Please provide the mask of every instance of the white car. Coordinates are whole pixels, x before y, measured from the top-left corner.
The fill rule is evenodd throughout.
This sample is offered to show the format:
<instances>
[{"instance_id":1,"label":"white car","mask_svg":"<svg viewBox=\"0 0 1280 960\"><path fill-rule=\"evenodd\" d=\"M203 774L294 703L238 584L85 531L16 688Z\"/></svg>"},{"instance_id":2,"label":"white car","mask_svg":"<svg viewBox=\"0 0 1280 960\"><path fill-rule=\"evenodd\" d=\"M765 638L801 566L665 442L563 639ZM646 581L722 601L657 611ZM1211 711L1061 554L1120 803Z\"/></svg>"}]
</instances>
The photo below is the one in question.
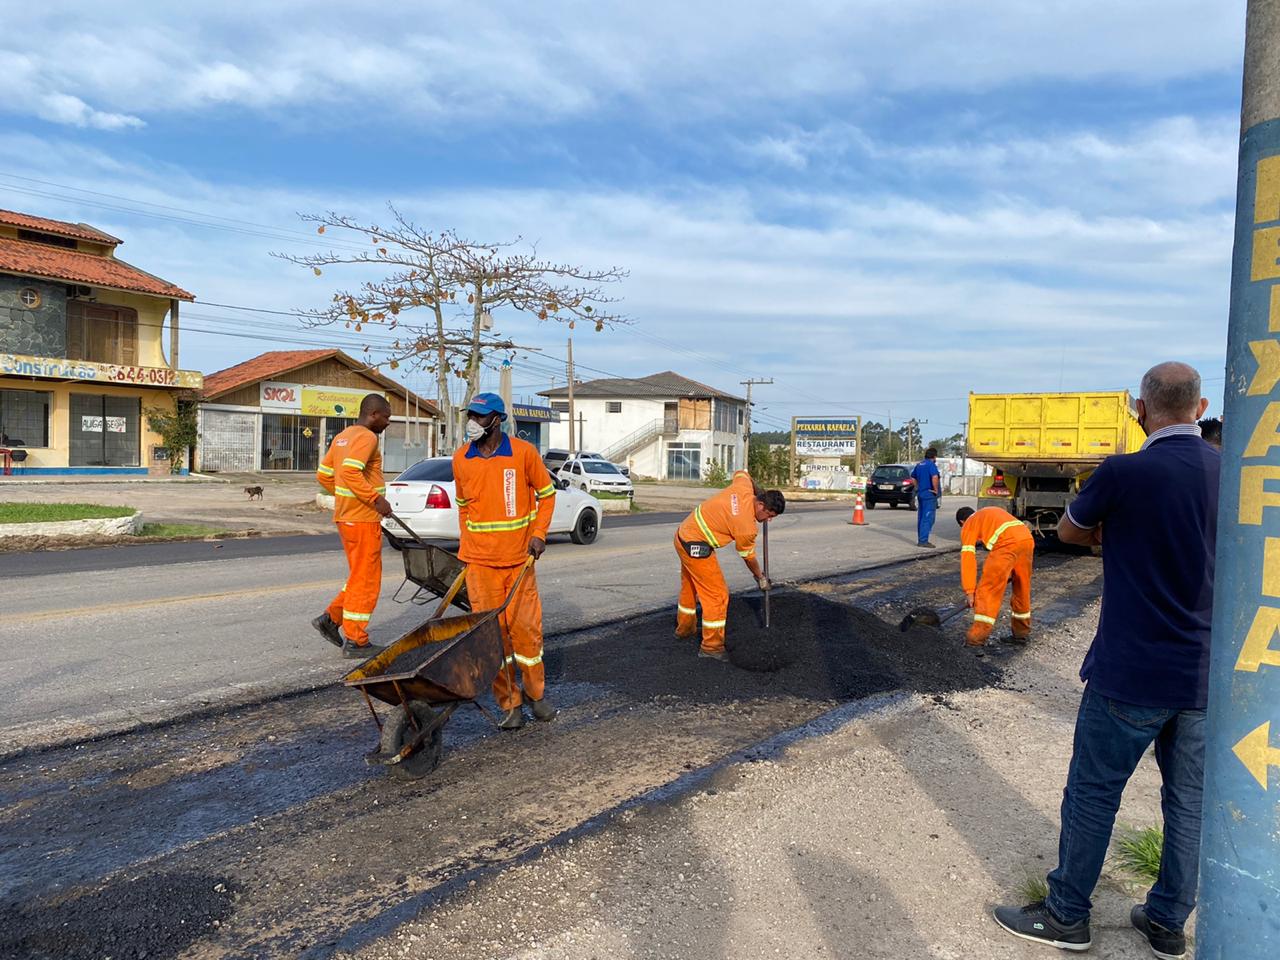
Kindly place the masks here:
<instances>
[{"instance_id":1,"label":"white car","mask_svg":"<svg viewBox=\"0 0 1280 960\"><path fill-rule=\"evenodd\" d=\"M607 493L629 496L635 494L632 482L617 466L606 460L582 457L568 460L556 474L557 478L568 482L569 486L590 494Z\"/></svg>"},{"instance_id":2,"label":"white car","mask_svg":"<svg viewBox=\"0 0 1280 960\"><path fill-rule=\"evenodd\" d=\"M387 484L386 496L395 514L423 539L457 540L459 536L459 521L451 457L436 457L422 460L407 469ZM600 529L602 510L594 498L575 489L557 489L549 533L554 534L569 534L576 544L589 544L595 541ZM391 536L393 545L409 538L404 529L392 518L383 518L382 525Z\"/></svg>"}]
</instances>

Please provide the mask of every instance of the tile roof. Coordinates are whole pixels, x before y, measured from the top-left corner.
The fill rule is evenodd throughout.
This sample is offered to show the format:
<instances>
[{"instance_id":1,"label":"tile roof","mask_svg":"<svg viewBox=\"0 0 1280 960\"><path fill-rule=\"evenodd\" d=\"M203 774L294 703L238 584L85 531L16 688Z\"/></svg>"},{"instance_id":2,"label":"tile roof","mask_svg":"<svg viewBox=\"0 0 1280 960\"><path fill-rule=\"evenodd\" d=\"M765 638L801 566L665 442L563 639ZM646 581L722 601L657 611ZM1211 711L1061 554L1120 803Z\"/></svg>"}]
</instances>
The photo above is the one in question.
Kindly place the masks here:
<instances>
[{"instance_id":1,"label":"tile roof","mask_svg":"<svg viewBox=\"0 0 1280 960\"><path fill-rule=\"evenodd\" d=\"M45 278L193 302L194 295L172 284L114 257L90 254L32 242L0 237L0 272Z\"/></svg>"},{"instance_id":2,"label":"tile roof","mask_svg":"<svg viewBox=\"0 0 1280 960\"><path fill-rule=\"evenodd\" d=\"M332 358L361 373L398 395L414 400L416 396L403 385L358 361L337 349L311 349L313 350L270 351L204 377L203 399L209 401L261 381L282 378L299 369ZM438 407L425 398L417 397L419 406L430 416L438 415Z\"/></svg>"},{"instance_id":3,"label":"tile roof","mask_svg":"<svg viewBox=\"0 0 1280 960\"><path fill-rule=\"evenodd\" d=\"M729 394L670 371L666 371L640 378L605 378L575 384L575 397L672 398L716 398L744 402L744 398ZM568 395L567 386L539 392L541 396L560 398Z\"/></svg>"},{"instance_id":4,"label":"tile roof","mask_svg":"<svg viewBox=\"0 0 1280 960\"><path fill-rule=\"evenodd\" d=\"M65 237L112 245L122 243L120 239L83 223L76 224L34 216L13 211L0 210L0 223L24 229L30 229Z\"/></svg>"}]
</instances>

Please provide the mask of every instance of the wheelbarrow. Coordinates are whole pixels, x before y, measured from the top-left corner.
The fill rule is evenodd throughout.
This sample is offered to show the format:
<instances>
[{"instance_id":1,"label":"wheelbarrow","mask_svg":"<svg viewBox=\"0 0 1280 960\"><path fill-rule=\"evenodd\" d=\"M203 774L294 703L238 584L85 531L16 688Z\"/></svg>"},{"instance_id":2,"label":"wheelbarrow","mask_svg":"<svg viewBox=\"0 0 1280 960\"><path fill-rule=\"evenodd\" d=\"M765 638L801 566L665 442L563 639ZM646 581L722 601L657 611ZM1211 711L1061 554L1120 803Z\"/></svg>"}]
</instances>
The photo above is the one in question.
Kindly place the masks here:
<instances>
[{"instance_id":1,"label":"wheelbarrow","mask_svg":"<svg viewBox=\"0 0 1280 960\"><path fill-rule=\"evenodd\" d=\"M392 513L392 518L411 536L412 541L397 540L403 561L405 578L391 598L398 603L409 602L418 605L429 603L433 597L446 597L459 608L469 612L471 608L463 577L466 565L446 550L426 542L399 517ZM406 597L400 596L410 582L416 586L415 592ZM391 533L384 528L384 532L389 538Z\"/></svg>"},{"instance_id":2,"label":"wheelbarrow","mask_svg":"<svg viewBox=\"0 0 1280 960\"><path fill-rule=\"evenodd\" d=\"M365 757L368 764L385 766L393 777L409 780L424 777L437 767L443 754L443 727L459 706L472 702L496 727L497 721L475 699L490 687L500 668L515 672L506 658L499 616L506 609L535 559L529 556L500 608L449 617L438 616L448 604L447 598L432 618L409 632L344 677L344 685L360 689L380 732L379 745ZM373 706L373 698L397 708L384 721Z\"/></svg>"}]
</instances>

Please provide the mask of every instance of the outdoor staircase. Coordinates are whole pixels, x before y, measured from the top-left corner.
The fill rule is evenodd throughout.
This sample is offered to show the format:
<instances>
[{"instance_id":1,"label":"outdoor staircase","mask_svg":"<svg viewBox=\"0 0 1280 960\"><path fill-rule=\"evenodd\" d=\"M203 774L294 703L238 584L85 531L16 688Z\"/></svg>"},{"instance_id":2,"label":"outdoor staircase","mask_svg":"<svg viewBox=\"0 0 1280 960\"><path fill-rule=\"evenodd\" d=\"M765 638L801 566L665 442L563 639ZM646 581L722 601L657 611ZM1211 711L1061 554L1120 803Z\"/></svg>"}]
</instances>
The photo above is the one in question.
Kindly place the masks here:
<instances>
[{"instance_id":1,"label":"outdoor staircase","mask_svg":"<svg viewBox=\"0 0 1280 960\"><path fill-rule=\"evenodd\" d=\"M664 433L675 431L666 429L671 421L659 418L639 428L616 443L605 449L602 453L605 459L614 462L624 462L627 456L649 444Z\"/></svg>"}]
</instances>

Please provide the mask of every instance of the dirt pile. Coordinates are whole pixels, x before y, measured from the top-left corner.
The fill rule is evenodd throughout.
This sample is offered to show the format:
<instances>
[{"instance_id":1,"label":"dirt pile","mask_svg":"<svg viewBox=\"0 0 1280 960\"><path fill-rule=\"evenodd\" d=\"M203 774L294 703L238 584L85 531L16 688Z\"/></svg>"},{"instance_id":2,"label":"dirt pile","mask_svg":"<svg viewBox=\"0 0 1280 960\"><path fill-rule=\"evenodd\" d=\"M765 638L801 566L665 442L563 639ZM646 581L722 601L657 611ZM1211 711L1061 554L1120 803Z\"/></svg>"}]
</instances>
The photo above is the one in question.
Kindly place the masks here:
<instances>
[{"instance_id":1,"label":"dirt pile","mask_svg":"<svg viewBox=\"0 0 1280 960\"><path fill-rule=\"evenodd\" d=\"M726 645L731 663L697 658L698 641L673 638L674 615L662 613L626 622L607 635L582 644L547 652L549 681L589 682L614 687L622 694L640 700L667 695L700 702L720 702L762 697L793 697L813 700L844 701L898 689L937 694L991 685L1000 678L1001 670L963 650L962 642L930 627L916 627L905 633L864 610L802 592L785 590L772 597L771 630L763 627L762 597L734 597L729 607Z\"/></svg>"}]
</instances>

